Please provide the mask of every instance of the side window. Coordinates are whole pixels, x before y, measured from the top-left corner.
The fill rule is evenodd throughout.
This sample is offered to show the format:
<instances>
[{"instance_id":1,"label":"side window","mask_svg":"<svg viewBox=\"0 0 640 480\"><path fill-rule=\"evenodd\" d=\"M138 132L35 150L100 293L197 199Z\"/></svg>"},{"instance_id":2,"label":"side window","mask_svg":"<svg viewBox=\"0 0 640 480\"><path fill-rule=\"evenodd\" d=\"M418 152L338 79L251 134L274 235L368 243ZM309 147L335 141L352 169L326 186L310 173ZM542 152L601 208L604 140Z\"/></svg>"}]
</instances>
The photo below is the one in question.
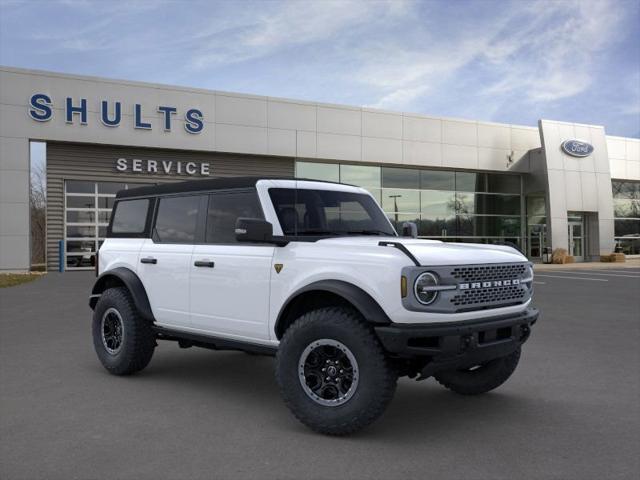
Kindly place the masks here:
<instances>
[{"instance_id":1,"label":"side window","mask_svg":"<svg viewBox=\"0 0 640 480\"><path fill-rule=\"evenodd\" d=\"M157 213L154 231L154 237L155 241L163 243L194 243L196 236L198 214L201 196L193 195L192 196L172 197L160 198Z\"/></svg>"},{"instance_id":2,"label":"side window","mask_svg":"<svg viewBox=\"0 0 640 480\"><path fill-rule=\"evenodd\" d=\"M145 230L150 199L139 199L137 200L128 200L118 201L114 211L111 232L117 234L142 234Z\"/></svg>"},{"instance_id":3,"label":"side window","mask_svg":"<svg viewBox=\"0 0 640 480\"><path fill-rule=\"evenodd\" d=\"M259 202L256 190L249 191L225 192L210 195L207 218L206 235L206 242L222 244L236 243L235 232L235 227L238 217L257 218L264 218Z\"/></svg>"}]
</instances>

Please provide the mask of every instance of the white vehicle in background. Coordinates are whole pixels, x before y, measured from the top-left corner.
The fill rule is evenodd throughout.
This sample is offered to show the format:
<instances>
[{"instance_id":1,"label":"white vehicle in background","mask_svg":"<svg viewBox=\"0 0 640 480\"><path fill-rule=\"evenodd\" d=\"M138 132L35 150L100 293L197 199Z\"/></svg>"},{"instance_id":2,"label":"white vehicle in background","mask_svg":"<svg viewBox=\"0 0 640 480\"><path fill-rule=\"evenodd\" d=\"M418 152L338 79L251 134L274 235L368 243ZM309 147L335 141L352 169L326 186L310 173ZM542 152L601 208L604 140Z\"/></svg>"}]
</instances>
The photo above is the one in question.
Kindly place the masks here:
<instances>
[{"instance_id":1,"label":"white vehicle in background","mask_svg":"<svg viewBox=\"0 0 640 480\"><path fill-rule=\"evenodd\" d=\"M350 434L368 425L383 413L394 393L399 375L422 380L432 376L450 390L467 395L485 393L504 383L514 371L538 313L530 304L533 290L532 264L513 247L454 243L399 237L373 197L364 189L335 183L284 179L225 178L146 187L118 192L106 239L99 252L98 277L89 300L93 313L93 341L98 357L109 373L128 375L147 367L159 339L179 342L181 347L197 346L215 349L233 349L276 356L276 378L285 402L299 420L317 432L335 435Z\"/></svg>"}]
</instances>

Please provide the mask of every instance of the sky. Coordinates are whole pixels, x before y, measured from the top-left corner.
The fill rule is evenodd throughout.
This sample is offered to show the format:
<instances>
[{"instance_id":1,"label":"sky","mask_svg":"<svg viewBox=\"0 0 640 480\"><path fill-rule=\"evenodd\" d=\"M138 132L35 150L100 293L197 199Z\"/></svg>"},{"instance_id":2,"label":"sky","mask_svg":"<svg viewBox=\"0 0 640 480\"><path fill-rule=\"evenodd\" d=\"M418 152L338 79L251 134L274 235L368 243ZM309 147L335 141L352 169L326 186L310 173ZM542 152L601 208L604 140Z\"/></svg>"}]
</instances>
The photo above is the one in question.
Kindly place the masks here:
<instances>
[{"instance_id":1,"label":"sky","mask_svg":"<svg viewBox=\"0 0 640 480\"><path fill-rule=\"evenodd\" d=\"M488 0L288 1L249 1L107 0L99 2L87 0L0 0L0 61L1 65L280 97L370 107L423 114L535 126L540 118L606 126L607 134L640 138L640 0L598 0L492 1Z\"/></svg>"}]
</instances>

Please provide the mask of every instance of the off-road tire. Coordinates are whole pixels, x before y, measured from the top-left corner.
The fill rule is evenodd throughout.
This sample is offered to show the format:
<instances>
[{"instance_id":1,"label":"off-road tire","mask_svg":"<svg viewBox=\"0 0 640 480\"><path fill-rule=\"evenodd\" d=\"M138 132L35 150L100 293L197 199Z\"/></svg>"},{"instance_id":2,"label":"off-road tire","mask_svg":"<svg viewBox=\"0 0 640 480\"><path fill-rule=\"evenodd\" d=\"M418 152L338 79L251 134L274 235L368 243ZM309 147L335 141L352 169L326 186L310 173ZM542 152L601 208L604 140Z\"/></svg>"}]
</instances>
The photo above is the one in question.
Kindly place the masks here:
<instances>
[{"instance_id":1,"label":"off-road tire","mask_svg":"<svg viewBox=\"0 0 640 480\"><path fill-rule=\"evenodd\" d=\"M485 364L473 370L455 370L436 373L434 377L440 384L452 391L464 395L475 395L488 392L500 386L510 377L517 367L521 353L521 349L520 348L506 356L492 360Z\"/></svg>"},{"instance_id":2,"label":"off-road tire","mask_svg":"<svg viewBox=\"0 0 640 480\"><path fill-rule=\"evenodd\" d=\"M93 343L98 357L104 367L111 373L115 375L128 375L139 371L145 368L152 358L156 343L150 322L142 318L137 310L127 289L122 287L106 289L100 297L95 307L92 324ZM108 309L116 309L122 319L124 333L121 347L116 354L111 354L103 344L102 333L102 317Z\"/></svg>"},{"instance_id":3,"label":"off-road tire","mask_svg":"<svg viewBox=\"0 0 640 480\"><path fill-rule=\"evenodd\" d=\"M342 307L329 307L308 312L297 319L286 331L280 343L276 358L276 379L286 405L301 422L317 432L330 435L344 435L351 434L367 426L383 414L394 394L397 380L397 374L390 364L372 330L356 311ZM351 397L344 404L329 406L321 405L311 399L305 391L300 380L299 363L306 348L314 342L321 339L330 339L341 343L351 352L357 361L359 373L358 383Z\"/></svg>"}]
</instances>

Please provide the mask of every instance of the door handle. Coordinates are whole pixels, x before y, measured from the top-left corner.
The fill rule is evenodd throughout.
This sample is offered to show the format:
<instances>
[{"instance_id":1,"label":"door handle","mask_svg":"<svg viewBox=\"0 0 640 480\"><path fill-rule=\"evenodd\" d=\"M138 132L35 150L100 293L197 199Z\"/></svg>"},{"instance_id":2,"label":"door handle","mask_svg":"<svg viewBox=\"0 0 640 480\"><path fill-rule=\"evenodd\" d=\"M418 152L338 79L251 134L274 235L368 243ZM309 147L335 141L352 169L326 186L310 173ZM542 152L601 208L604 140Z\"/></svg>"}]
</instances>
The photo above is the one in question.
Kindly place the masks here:
<instances>
[{"instance_id":1,"label":"door handle","mask_svg":"<svg viewBox=\"0 0 640 480\"><path fill-rule=\"evenodd\" d=\"M145 257L140 260L141 263L146 264L157 264L157 259L152 257Z\"/></svg>"},{"instance_id":2,"label":"door handle","mask_svg":"<svg viewBox=\"0 0 640 480\"><path fill-rule=\"evenodd\" d=\"M214 264L215 265L213 261L204 260L194 261L194 266L199 267L201 267L214 268Z\"/></svg>"}]
</instances>

